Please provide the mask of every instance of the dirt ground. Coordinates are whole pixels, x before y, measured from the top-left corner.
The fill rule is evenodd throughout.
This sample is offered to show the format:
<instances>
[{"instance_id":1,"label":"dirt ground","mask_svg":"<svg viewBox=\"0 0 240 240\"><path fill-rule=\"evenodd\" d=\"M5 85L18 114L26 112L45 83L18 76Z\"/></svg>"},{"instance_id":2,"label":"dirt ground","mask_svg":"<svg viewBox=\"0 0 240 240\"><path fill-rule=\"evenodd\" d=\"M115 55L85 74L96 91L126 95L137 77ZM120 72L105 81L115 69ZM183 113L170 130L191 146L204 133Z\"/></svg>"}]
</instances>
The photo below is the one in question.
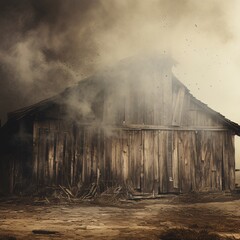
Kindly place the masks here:
<instances>
[{"instance_id":1,"label":"dirt ground","mask_svg":"<svg viewBox=\"0 0 240 240\"><path fill-rule=\"evenodd\" d=\"M178 228L198 231L205 230L211 233L216 233L223 237L231 237L231 239L240 239L240 194L232 195L224 193L222 194L211 194L205 195L201 194L181 195L176 196L172 195L163 196L158 199L154 199L125 201L106 205L103 201L72 203L65 202L59 203L54 203L50 200L40 201L36 201L36 199L16 198L5 198L0 199L0 240L7 239L103 239L163 239L159 236L165 231Z\"/></svg>"}]
</instances>

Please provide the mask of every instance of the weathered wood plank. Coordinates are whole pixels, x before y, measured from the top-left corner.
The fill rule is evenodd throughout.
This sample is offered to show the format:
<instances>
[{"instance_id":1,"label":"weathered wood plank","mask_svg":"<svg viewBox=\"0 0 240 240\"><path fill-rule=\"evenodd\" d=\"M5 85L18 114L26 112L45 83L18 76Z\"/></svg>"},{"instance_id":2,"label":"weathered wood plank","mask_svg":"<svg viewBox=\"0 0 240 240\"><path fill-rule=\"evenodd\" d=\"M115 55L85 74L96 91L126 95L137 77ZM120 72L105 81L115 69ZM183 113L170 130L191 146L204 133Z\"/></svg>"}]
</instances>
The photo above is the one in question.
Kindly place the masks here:
<instances>
[{"instance_id":1,"label":"weathered wood plank","mask_svg":"<svg viewBox=\"0 0 240 240\"><path fill-rule=\"evenodd\" d=\"M178 190L179 186L179 158L178 153L179 155L178 146L179 137L177 132L175 132L173 133L172 152L172 170L173 186L174 190Z\"/></svg>"},{"instance_id":2,"label":"weathered wood plank","mask_svg":"<svg viewBox=\"0 0 240 240\"><path fill-rule=\"evenodd\" d=\"M144 117L144 124L150 124L150 125L154 123L154 100L155 102L154 95L154 87L152 84L148 84L148 82L151 82L151 76L145 76L145 81L143 85L144 88L145 86L144 97L144 109L143 113Z\"/></svg>"},{"instance_id":3,"label":"weathered wood plank","mask_svg":"<svg viewBox=\"0 0 240 240\"><path fill-rule=\"evenodd\" d=\"M113 146L112 140L113 140L111 136L112 135L108 135L106 139L106 146L105 144L106 152L105 159L106 163L105 167L106 167L105 171L105 175L108 188L109 187L113 186L113 181L112 183L113 178L112 167L112 144Z\"/></svg>"},{"instance_id":4,"label":"weathered wood plank","mask_svg":"<svg viewBox=\"0 0 240 240\"><path fill-rule=\"evenodd\" d=\"M116 157L117 153L117 139L115 135L116 133L111 137L112 146L111 153L112 151L111 162L111 173L113 177L114 183L113 185L115 185L115 183L117 179L117 155Z\"/></svg>"},{"instance_id":5,"label":"weathered wood plank","mask_svg":"<svg viewBox=\"0 0 240 240\"><path fill-rule=\"evenodd\" d=\"M189 192L192 190L191 169L191 158L192 154L191 143L191 132L181 132L180 135L180 139L178 143L179 159L179 171L180 187L180 191L186 193L184 192Z\"/></svg>"},{"instance_id":6,"label":"weathered wood plank","mask_svg":"<svg viewBox=\"0 0 240 240\"><path fill-rule=\"evenodd\" d=\"M79 127L78 129L77 127L76 140L76 147L75 154L76 162L75 177L75 181L78 187L80 187L82 185L83 179L83 157L84 139L84 133L83 128Z\"/></svg>"},{"instance_id":7,"label":"weathered wood plank","mask_svg":"<svg viewBox=\"0 0 240 240\"><path fill-rule=\"evenodd\" d=\"M140 178L141 192L144 193L144 144L145 132L143 131L141 131L141 165L140 167L141 171Z\"/></svg>"},{"instance_id":8,"label":"weathered wood plank","mask_svg":"<svg viewBox=\"0 0 240 240\"><path fill-rule=\"evenodd\" d=\"M63 159L64 143L64 137L63 133L59 132L57 147L57 175L56 173L57 179L57 183L63 184L62 177L63 179L63 174L62 170L63 166Z\"/></svg>"},{"instance_id":9,"label":"weathered wood plank","mask_svg":"<svg viewBox=\"0 0 240 240\"><path fill-rule=\"evenodd\" d=\"M208 134L205 132L199 132L198 137L199 135L199 143L200 141L199 150L200 154L198 159L200 168L200 190L203 191L209 191L211 188L211 164L212 160L211 147L211 143L208 138ZM206 150L204 158L201 154L203 146L206 146Z\"/></svg>"},{"instance_id":10,"label":"weathered wood plank","mask_svg":"<svg viewBox=\"0 0 240 240\"><path fill-rule=\"evenodd\" d=\"M145 103L144 98L144 93L142 89L140 88L138 92L137 99L138 97L138 108L137 110L138 114L137 114L138 116L136 124L143 124L144 122L144 101Z\"/></svg>"},{"instance_id":11,"label":"weathered wood plank","mask_svg":"<svg viewBox=\"0 0 240 240\"><path fill-rule=\"evenodd\" d=\"M163 110L163 103L164 105L163 98L163 91L161 75L159 72L155 72L153 75L153 86L154 84L153 91L153 101L154 107L153 105L154 120L153 124L156 125L160 125L162 124Z\"/></svg>"},{"instance_id":12,"label":"weathered wood plank","mask_svg":"<svg viewBox=\"0 0 240 240\"><path fill-rule=\"evenodd\" d=\"M135 178L137 189L141 190L141 171L142 169L141 162L143 158L142 153L142 133L141 131L137 131L136 133L135 131L135 144L136 142L135 157L136 176Z\"/></svg>"},{"instance_id":13,"label":"weathered wood plank","mask_svg":"<svg viewBox=\"0 0 240 240\"><path fill-rule=\"evenodd\" d=\"M137 151L138 145L137 140L135 135L136 131L129 131L128 138L128 184L129 184L134 188L136 189L137 175L136 161ZM140 175L139 176L140 178Z\"/></svg>"},{"instance_id":14,"label":"weathered wood plank","mask_svg":"<svg viewBox=\"0 0 240 240\"><path fill-rule=\"evenodd\" d=\"M218 133L212 133L212 138L214 143L213 146L213 154L215 161L216 172L215 175L215 184L216 190L220 191L223 190L222 180L223 176L222 177L223 169L223 146L224 132L220 132Z\"/></svg>"},{"instance_id":15,"label":"weathered wood plank","mask_svg":"<svg viewBox=\"0 0 240 240\"><path fill-rule=\"evenodd\" d=\"M234 139L234 135L230 133L228 133L229 149L229 186L230 190L234 190L235 188L235 154Z\"/></svg>"},{"instance_id":16,"label":"weathered wood plank","mask_svg":"<svg viewBox=\"0 0 240 240\"><path fill-rule=\"evenodd\" d=\"M49 177L49 183L51 186L54 182L54 132L50 131L48 141L48 161Z\"/></svg>"},{"instance_id":17,"label":"weathered wood plank","mask_svg":"<svg viewBox=\"0 0 240 240\"><path fill-rule=\"evenodd\" d=\"M66 186L68 186L68 149L67 147L68 143L67 138L67 134L66 130L63 134L63 150L62 167L62 184Z\"/></svg>"},{"instance_id":18,"label":"weathered wood plank","mask_svg":"<svg viewBox=\"0 0 240 240\"><path fill-rule=\"evenodd\" d=\"M124 111L125 109L124 119L125 123L132 123L132 111L133 107L131 101L132 97L129 95L133 94L131 93L129 88L128 87L125 91L124 98Z\"/></svg>"},{"instance_id":19,"label":"weathered wood plank","mask_svg":"<svg viewBox=\"0 0 240 240\"><path fill-rule=\"evenodd\" d=\"M39 128L39 143L38 160L38 184L42 185L43 183L44 185L45 169L46 151L46 142L45 129L43 128Z\"/></svg>"},{"instance_id":20,"label":"weathered wood plank","mask_svg":"<svg viewBox=\"0 0 240 240\"><path fill-rule=\"evenodd\" d=\"M222 176L223 152L223 134L225 133L221 132L223 133L215 133L216 148L214 149L214 153L216 161L216 168L217 188L220 192L221 191L223 190L222 181Z\"/></svg>"},{"instance_id":21,"label":"weathered wood plank","mask_svg":"<svg viewBox=\"0 0 240 240\"><path fill-rule=\"evenodd\" d=\"M76 159L76 154L75 156L76 148L76 130L75 126L73 126L72 131L70 136L71 138L71 145L70 149L71 153L71 161L70 178L70 182L71 186L75 186L76 185L75 182L75 175Z\"/></svg>"},{"instance_id":22,"label":"weathered wood plank","mask_svg":"<svg viewBox=\"0 0 240 240\"><path fill-rule=\"evenodd\" d=\"M182 117L181 126L186 126L190 125L191 127L191 123L189 123L189 116L190 100L191 102L190 96L187 92L184 97L183 105L182 110Z\"/></svg>"},{"instance_id":23,"label":"weathered wood plank","mask_svg":"<svg viewBox=\"0 0 240 240\"><path fill-rule=\"evenodd\" d=\"M182 132L178 132L178 140L177 144L178 152L178 170L179 168L178 175L179 182L178 187L179 188L178 191L183 193L186 187L185 182L186 177L187 179L188 173L185 168L185 157L187 156L188 152L187 146L186 145L186 141L183 141L188 137Z\"/></svg>"},{"instance_id":24,"label":"weathered wood plank","mask_svg":"<svg viewBox=\"0 0 240 240\"><path fill-rule=\"evenodd\" d=\"M162 75L163 93L163 120L162 124L166 126L171 124L172 116L172 111L170 110L172 107L172 74L170 69L162 69Z\"/></svg>"},{"instance_id":25,"label":"weathered wood plank","mask_svg":"<svg viewBox=\"0 0 240 240\"><path fill-rule=\"evenodd\" d=\"M128 164L129 159L129 155L128 138L129 132L127 131L123 131L122 134L122 168L123 170L122 175L123 173L122 178L124 182L126 182L128 178L129 168L128 170L129 162Z\"/></svg>"},{"instance_id":26,"label":"weathered wood plank","mask_svg":"<svg viewBox=\"0 0 240 240\"><path fill-rule=\"evenodd\" d=\"M122 181L123 170L122 153L122 131L117 130L119 131L116 132L115 141L115 154L116 170L115 168L116 175L116 179L117 183L121 183Z\"/></svg>"},{"instance_id":27,"label":"weathered wood plank","mask_svg":"<svg viewBox=\"0 0 240 240\"><path fill-rule=\"evenodd\" d=\"M65 158L65 162L67 162L66 175L66 179L65 181L67 185L64 186L71 186L71 169L72 165L71 167L72 161L72 136L69 132L69 128L67 133L66 131L66 149Z\"/></svg>"},{"instance_id":28,"label":"weathered wood plank","mask_svg":"<svg viewBox=\"0 0 240 240\"><path fill-rule=\"evenodd\" d=\"M212 146L211 137L211 132L201 132L201 134L199 134L200 138L200 153L199 164L201 167L201 173L200 177L201 185L201 191L210 191L211 189L212 170L213 166ZM206 150L204 158L203 157L201 154L203 146L206 146Z\"/></svg>"},{"instance_id":29,"label":"weathered wood plank","mask_svg":"<svg viewBox=\"0 0 240 240\"><path fill-rule=\"evenodd\" d=\"M153 191L154 179L154 156L154 138L153 131L145 131L144 136L144 192L148 192L149 193Z\"/></svg>"},{"instance_id":30,"label":"weathered wood plank","mask_svg":"<svg viewBox=\"0 0 240 240\"><path fill-rule=\"evenodd\" d=\"M48 184L49 178L49 158L48 160L49 154L48 155L49 147L49 128L45 128L47 129L44 129L43 138L43 143L44 141L43 146L45 146L44 149L44 153L42 161L43 161L44 171L43 182L44 184Z\"/></svg>"},{"instance_id":31,"label":"weathered wood plank","mask_svg":"<svg viewBox=\"0 0 240 240\"><path fill-rule=\"evenodd\" d=\"M213 132L211 135L212 148L211 149L212 152L211 157L211 161L210 165L211 165L210 169L211 173L211 191L216 191L220 189L218 189L218 185L217 172L218 172L217 165L218 160L216 156L216 151L218 142L217 141L216 136Z\"/></svg>"},{"instance_id":32,"label":"weathered wood plank","mask_svg":"<svg viewBox=\"0 0 240 240\"><path fill-rule=\"evenodd\" d=\"M168 181L169 181L168 177L167 164L168 156L167 152L168 146L167 136L167 131L159 131L159 177L160 189L160 193L166 193L168 190Z\"/></svg>"},{"instance_id":33,"label":"weathered wood plank","mask_svg":"<svg viewBox=\"0 0 240 240\"><path fill-rule=\"evenodd\" d=\"M191 153L191 160L190 164L191 168L191 172L192 188L193 191L198 191L199 182L198 177L198 163L197 165L198 159L197 157L198 149L196 137L196 132L190 132L190 144L191 142L190 149L192 150Z\"/></svg>"},{"instance_id":34,"label":"weathered wood plank","mask_svg":"<svg viewBox=\"0 0 240 240\"><path fill-rule=\"evenodd\" d=\"M173 170L172 157L173 141L173 132L168 132L167 135L167 147L165 151L166 151L167 159L167 171L168 181L167 190L169 192L174 192L173 183Z\"/></svg>"},{"instance_id":35,"label":"weathered wood plank","mask_svg":"<svg viewBox=\"0 0 240 240\"><path fill-rule=\"evenodd\" d=\"M98 130L95 128L92 129L91 140L92 144L91 149L91 180L90 178L91 183L96 182L97 180L97 174L98 158Z\"/></svg>"},{"instance_id":36,"label":"weathered wood plank","mask_svg":"<svg viewBox=\"0 0 240 240\"><path fill-rule=\"evenodd\" d=\"M157 131L153 131L153 178L154 176L153 185L153 195L158 194L159 192L159 138L158 133Z\"/></svg>"},{"instance_id":37,"label":"weathered wood plank","mask_svg":"<svg viewBox=\"0 0 240 240\"><path fill-rule=\"evenodd\" d=\"M92 130L91 128L87 128L86 130L85 139L84 137L85 143L85 163L87 167L86 168L86 174L85 183L87 183L91 184L92 168L93 164L92 153Z\"/></svg>"},{"instance_id":38,"label":"weathered wood plank","mask_svg":"<svg viewBox=\"0 0 240 240\"><path fill-rule=\"evenodd\" d=\"M229 167L229 151L228 153L229 149L228 133L225 133L224 136L223 154L223 179L224 183L223 181L224 190L229 190L230 188L230 184Z\"/></svg>"},{"instance_id":39,"label":"weathered wood plank","mask_svg":"<svg viewBox=\"0 0 240 240\"><path fill-rule=\"evenodd\" d=\"M178 90L178 92L176 98L175 106L173 108L173 114L172 121L172 125L179 126L181 125L182 121L182 116L183 106L185 95L185 89L184 87L180 87Z\"/></svg>"},{"instance_id":40,"label":"weathered wood plank","mask_svg":"<svg viewBox=\"0 0 240 240\"><path fill-rule=\"evenodd\" d=\"M38 158L39 152L38 154L39 150L39 130L38 121L35 121L33 127L33 178L35 183L39 182L38 181L38 174L39 168L38 170L39 165L38 160L40 159Z\"/></svg>"}]
</instances>

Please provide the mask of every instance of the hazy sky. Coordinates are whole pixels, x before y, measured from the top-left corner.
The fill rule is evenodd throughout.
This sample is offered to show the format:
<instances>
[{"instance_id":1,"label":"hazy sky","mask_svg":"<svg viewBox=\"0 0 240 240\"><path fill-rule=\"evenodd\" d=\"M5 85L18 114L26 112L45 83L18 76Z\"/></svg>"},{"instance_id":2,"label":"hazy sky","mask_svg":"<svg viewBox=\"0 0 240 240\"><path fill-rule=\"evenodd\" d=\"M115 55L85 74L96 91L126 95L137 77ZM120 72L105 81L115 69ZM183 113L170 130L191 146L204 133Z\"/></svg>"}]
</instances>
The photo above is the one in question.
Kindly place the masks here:
<instances>
[{"instance_id":1,"label":"hazy sky","mask_svg":"<svg viewBox=\"0 0 240 240\"><path fill-rule=\"evenodd\" d=\"M126 57L145 52L152 51L171 54L178 63L173 70L176 76L189 88L193 95L233 121L240 123L240 113L238 106L240 102L239 84L240 68L240 1L236 0L127 0L38 0L0 0L0 7L0 118L6 119L6 113L48 97L62 90L68 86L99 69ZM239 161L238 166L240 169L240 142L237 138L237 157Z\"/></svg>"}]
</instances>

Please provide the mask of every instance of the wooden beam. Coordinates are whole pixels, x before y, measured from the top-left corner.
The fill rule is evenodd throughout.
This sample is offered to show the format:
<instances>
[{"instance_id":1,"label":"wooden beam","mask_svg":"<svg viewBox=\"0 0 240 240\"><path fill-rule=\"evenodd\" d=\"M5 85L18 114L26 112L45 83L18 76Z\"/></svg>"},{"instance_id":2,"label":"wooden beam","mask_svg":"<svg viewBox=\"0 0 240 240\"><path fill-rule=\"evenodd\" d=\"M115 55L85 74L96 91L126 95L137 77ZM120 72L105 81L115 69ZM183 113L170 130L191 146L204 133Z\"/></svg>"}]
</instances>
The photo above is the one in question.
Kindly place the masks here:
<instances>
[{"instance_id":1,"label":"wooden beam","mask_svg":"<svg viewBox=\"0 0 240 240\"><path fill-rule=\"evenodd\" d=\"M83 124L79 124L79 126L90 126L100 128L114 129L131 130L158 130L177 131L230 131L230 129L226 127L212 126L175 126L155 125L135 124L111 125L109 124L93 123L81 123Z\"/></svg>"}]
</instances>

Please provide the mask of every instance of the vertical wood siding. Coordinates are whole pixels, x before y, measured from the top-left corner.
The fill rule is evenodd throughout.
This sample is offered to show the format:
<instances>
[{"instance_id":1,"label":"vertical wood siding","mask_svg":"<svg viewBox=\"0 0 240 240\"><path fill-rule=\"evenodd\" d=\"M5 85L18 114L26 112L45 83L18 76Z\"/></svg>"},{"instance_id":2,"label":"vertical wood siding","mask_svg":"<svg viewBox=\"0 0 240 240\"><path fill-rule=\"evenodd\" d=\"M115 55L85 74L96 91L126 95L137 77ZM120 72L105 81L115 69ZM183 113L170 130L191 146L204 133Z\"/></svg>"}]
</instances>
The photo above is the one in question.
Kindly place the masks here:
<instances>
[{"instance_id":1,"label":"vertical wood siding","mask_svg":"<svg viewBox=\"0 0 240 240\"><path fill-rule=\"evenodd\" d=\"M234 188L234 145L233 136L229 133L225 132L203 131L178 131L156 130L140 130L102 129L91 127L82 127L64 126L56 122L61 127L59 128L50 124L43 124L37 123L38 129L34 134L35 138L34 144L35 160L33 170L38 184L44 184L48 185L57 184L62 184L67 186L100 182L106 187L113 186L125 183L131 184L135 189L143 193L155 193L184 192L197 191L201 192L208 191L218 191Z\"/></svg>"}]
</instances>

